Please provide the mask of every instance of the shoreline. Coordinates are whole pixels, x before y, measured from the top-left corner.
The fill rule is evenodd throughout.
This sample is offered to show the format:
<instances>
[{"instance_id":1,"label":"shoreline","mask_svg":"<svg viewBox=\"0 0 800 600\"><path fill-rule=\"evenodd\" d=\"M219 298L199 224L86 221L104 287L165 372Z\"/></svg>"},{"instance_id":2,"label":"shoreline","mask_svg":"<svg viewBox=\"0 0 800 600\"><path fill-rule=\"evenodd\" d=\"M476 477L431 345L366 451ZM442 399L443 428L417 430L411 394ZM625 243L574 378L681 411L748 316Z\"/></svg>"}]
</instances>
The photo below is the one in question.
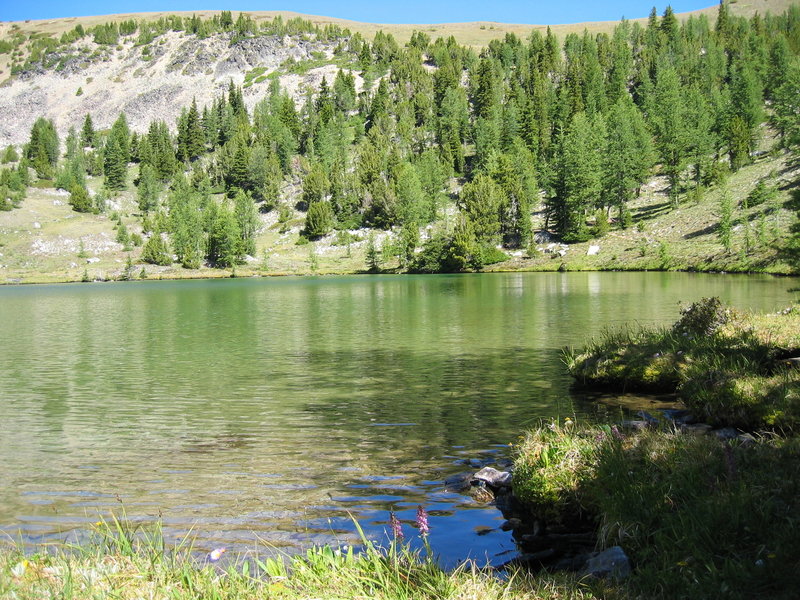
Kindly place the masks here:
<instances>
[{"instance_id":1,"label":"shoreline","mask_svg":"<svg viewBox=\"0 0 800 600\"><path fill-rule=\"evenodd\" d=\"M503 273L649 273L685 273L715 275L740 275L744 276L761 275L789 279L800 278L800 273L781 271L756 270L730 271L712 269L704 270L691 268L681 269L603 268L540 268L540 264L516 269L512 268L493 268L476 271L429 273L399 272L392 270L386 270L375 273L363 270L288 272L265 272L258 270L196 270L175 276L165 276L159 274L142 278L137 275L127 278L111 278L86 281L81 279L44 275L37 278L11 275L0 281L0 287L58 284L77 284L110 283L145 281L167 281L231 279L260 279L296 277L332 277L382 275L473 275Z\"/></svg>"}]
</instances>

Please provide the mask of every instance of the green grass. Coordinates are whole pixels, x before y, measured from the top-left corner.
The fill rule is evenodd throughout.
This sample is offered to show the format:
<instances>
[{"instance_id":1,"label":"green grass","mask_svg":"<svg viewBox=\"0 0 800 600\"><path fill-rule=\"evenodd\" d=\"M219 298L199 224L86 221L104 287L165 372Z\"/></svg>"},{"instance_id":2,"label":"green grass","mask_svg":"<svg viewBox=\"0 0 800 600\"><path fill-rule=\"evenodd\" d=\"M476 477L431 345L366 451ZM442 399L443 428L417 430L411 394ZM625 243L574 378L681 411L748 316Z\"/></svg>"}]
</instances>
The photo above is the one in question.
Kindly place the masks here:
<instances>
[{"instance_id":1,"label":"green grass","mask_svg":"<svg viewBox=\"0 0 800 600\"><path fill-rule=\"evenodd\" d=\"M510 573L502 578L469 562L449 573L441 569L430 552L413 552L404 543L393 543L384 548L366 539L362 532L362 545L360 549L319 547L295 556L267 556L269 548L257 548L228 562L225 568L198 557L189 538L174 548L166 548L158 525L150 529L140 529L113 517L95 524L94 540L81 548L67 547L26 555L18 548L0 549L0 597L24 599L57 598L65 600L163 598L178 600L204 598L220 600L254 598L302 599L317 598L370 598L390 600L463 598L500 599L597 599L591 587L570 576L561 575L533 578L523 573Z\"/></svg>"},{"instance_id":2,"label":"green grass","mask_svg":"<svg viewBox=\"0 0 800 600\"><path fill-rule=\"evenodd\" d=\"M712 425L737 427L745 430L772 429L796 430L800 429L800 369L787 367L783 359L800 355L800 307L796 306L771 316L740 313L722 306L717 299L704 299L684 309L681 319L671 328L610 331L592 341L582 351L566 350L564 359L570 372L581 384L606 387L621 390L639 390L655 392L676 392L693 414Z\"/></svg>"},{"instance_id":3,"label":"green grass","mask_svg":"<svg viewBox=\"0 0 800 600\"><path fill-rule=\"evenodd\" d=\"M528 434L518 446L514 478L515 492L523 498L545 498L541 509L534 504L533 516L552 522L554 507L561 507L569 515L579 508L585 522L593 522L601 548L620 544L633 562L635 572L614 594L622 598L797 598L796 575L800 553L800 481L795 475L800 467L800 439L764 436L749 444L668 430L624 433L614 427L552 426Z\"/></svg>"}]
</instances>

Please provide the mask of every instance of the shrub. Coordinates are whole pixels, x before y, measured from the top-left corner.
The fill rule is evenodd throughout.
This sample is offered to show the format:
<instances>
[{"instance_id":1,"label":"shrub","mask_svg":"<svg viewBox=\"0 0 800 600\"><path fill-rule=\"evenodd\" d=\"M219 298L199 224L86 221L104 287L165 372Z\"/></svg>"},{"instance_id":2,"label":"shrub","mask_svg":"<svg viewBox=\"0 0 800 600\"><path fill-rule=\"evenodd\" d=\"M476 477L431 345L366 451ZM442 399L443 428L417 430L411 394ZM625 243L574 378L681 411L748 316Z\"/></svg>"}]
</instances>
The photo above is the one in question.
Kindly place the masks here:
<instances>
[{"instance_id":1,"label":"shrub","mask_svg":"<svg viewBox=\"0 0 800 600\"><path fill-rule=\"evenodd\" d=\"M332 207L330 201L318 201L310 204L306 218L305 230L307 235L311 238L318 238L328 234L333 229L334 221L334 216Z\"/></svg>"},{"instance_id":2,"label":"shrub","mask_svg":"<svg viewBox=\"0 0 800 600\"><path fill-rule=\"evenodd\" d=\"M717 333L721 327L729 321L731 313L729 308L726 308L718 297L703 298L687 307L681 309L681 317L672 328L676 334L693 337L707 336Z\"/></svg>"}]
</instances>

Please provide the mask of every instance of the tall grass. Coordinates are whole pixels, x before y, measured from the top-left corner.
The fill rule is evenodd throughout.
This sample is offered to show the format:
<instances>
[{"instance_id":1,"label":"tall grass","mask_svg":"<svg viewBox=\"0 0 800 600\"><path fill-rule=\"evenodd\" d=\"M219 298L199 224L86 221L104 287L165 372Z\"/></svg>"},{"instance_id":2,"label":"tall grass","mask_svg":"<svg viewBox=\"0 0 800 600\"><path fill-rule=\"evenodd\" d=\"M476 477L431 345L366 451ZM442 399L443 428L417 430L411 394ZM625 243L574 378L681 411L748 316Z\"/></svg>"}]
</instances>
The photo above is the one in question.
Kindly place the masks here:
<instances>
[{"instance_id":1,"label":"tall grass","mask_svg":"<svg viewBox=\"0 0 800 600\"><path fill-rule=\"evenodd\" d=\"M294 600L316 598L370 598L390 600L419 599L564 599L589 600L598 597L589 586L566 574L534 578L522 572L509 572L500 578L496 572L468 562L451 572L440 569L430 548L419 553L397 539L385 548L366 538L361 530L362 542L360 549L318 547L296 556L265 556L256 551L232 559L225 568L198 556L189 537L172 549L165 546L159 524L140 528L113 516L96 524L94 541L80 548L68 547L27 555L18 547L0 549L0 598L79 600L106 598L129 600L145 598L230 600L264 598Z\"/></svg>"},{"instance_id":2,"label":"tall grass","mask_svg":"<svg viewBox=\"0 0 800 600\"><path fill-rule=\"evenodd\" d=\"M534 516L552 520L555 506L565 511L581 511L584 523L594 523L600 548L621 544L635 566L633 577L614 592L621 597L654 598L797 598L800 587L796 575L800 562L800 482L800 439L766 436L749 445L669 430L624 433L613 427L555 427L529 434L517 447L514 489L524 497L544 497L544 510Z\"/></svg>"}]
</instances>

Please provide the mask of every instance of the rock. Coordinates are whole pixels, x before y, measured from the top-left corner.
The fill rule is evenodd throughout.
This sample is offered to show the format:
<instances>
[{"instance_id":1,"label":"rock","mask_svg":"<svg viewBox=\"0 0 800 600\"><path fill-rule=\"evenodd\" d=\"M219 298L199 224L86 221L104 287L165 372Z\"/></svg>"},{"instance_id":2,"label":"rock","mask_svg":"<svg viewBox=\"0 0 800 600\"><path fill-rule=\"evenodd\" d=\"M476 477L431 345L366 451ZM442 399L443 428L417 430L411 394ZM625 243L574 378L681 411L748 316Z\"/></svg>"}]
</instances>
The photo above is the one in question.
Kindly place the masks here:
<instances>
[{"instance_id":1,"label":"rock","mask_svg":"<svg viewBox=\"0 0 800 600\"><path fill-rule=\"evenodd\" d=\"M445 489L449 491L463 492L468 490L472 486L470 482L473 476L471 472L465 472L461 473L455 474L446 478L444 482Z\"/></svg>"},{"instance_id":2,"label":"rock","mask_svg":"<svg viewBox=\"0 0 800 600\"><path fill-rule=\"evenodd\" d=\"M483 481L478 485L474 485L469 488L468 492L471 497L478 502L486 503L490 503L495 500L494 494L491 490L483 485Z\"/></svg>"},{"instance_id":3,"label":"rock","mask_svg":"<svg viewBox=\"0 0 800 600\"><path fill-rule=\"evenodd\" d=\"M647 420L626 420L621 422L620 421L620 426L625 429L634 430L640 431L648 428L653 424Z\"/></svg>"},{"instance_id":4,"label":"rock","mask_svg":"<svg viewBox=\"0 0 800 600\"><path fill-rule=\"evenodd\" d=\"M719 439L724 441L734 439L738 437L738 432L732 427L721 428L721 429L714 430L711 432L719 438Z\"/></svg>"},{"instance_id":5,"label":"rock","mask_svg":"<svg viewBox=\"0 0 800 600\"><path fill-rule=\"evenodd\" d=\"M100 261L100 258L96 257L91 257L86 259L86 262L90 264L96 263Z\"/></svg>"},{"instance_id":6,"label":"rock","mask_svg":"<svg viewBox=\"0 0 800 600\"><path fill-rule=\"evenodd\" d=\"M683 409L663 409L661 412L667 419L672 421L679 425L696 423L695 417L688 411Z\"/></svg>"},{"instance_id":7,"label":"rock","mask_svg":"<svg viewBox=\"0 0 800 600\"><path fill-rule=\"evenodd\" d=\"M521 519L517 518L510 518L501 525L501 530L505 531L509 531L517 529L522 525Z\"/></svg>"},{"instance_id":8,"label":"rock","mask_svg":"<svg viewBox=\"0 0 800 600\"><path fill-rule=\"evenodd\" d=\"M552 238L551 234L545 230L539 230L534 234L533 238L535 243L540 244L546 244L551 242Z\"/></svg>"},{"instance_id":9,"label":"rock","mask_svg":"<svg viewBox=\"0 0 800 600\"><path fill-rule=\"evenodd\" d=\"M602 578L623 579L629 576L631 571L630 562L628 558L621 547L614 546L602 552L590 554L582 574Z\"/></svg>"},{"instance_id":10,"label":"rock","mask_svg":"<svg viewBox=\"0 0 800 600\"><path fill-rule=\"evenodd\" d=\"M684 433L691 434L702 435L707 433L712 429L710 425L703 423L697 423L695 424L690 424L682 425L681 429Z\"/></svg>"},{"instance_id":11,"label":"rock","mask_svg":"<svg viewBox=\"0 0 800 600\"><path fill-rule=\"evenodd\" d=\"M38 222L34 222L33 224L33 228L36 229L41 229L41 224Z\"/></svg>"},{"instance_id":12,"label":"rock","mask_svg":"<svg viewBox=\"0 0 800 600\"><path fill-rule=\"evenodd\" d=\"M587 251L587 255L592 256L593 256L598 254L600 250L600 246L598 245L590 245Z\"/></svg>"},{"instance_id":13,"label":"rock","mask_svg":"<svg viewBox=\"0 0 800 600\"><path fill-rule=\"evenodd\" d=\"M491 488L495 490L511 487L512 477L511 473L507 471L499 471L492 467L484 467L473 475L472 480L473 486L475 481L482 481Z\"/></svg>"}]
</instances>

